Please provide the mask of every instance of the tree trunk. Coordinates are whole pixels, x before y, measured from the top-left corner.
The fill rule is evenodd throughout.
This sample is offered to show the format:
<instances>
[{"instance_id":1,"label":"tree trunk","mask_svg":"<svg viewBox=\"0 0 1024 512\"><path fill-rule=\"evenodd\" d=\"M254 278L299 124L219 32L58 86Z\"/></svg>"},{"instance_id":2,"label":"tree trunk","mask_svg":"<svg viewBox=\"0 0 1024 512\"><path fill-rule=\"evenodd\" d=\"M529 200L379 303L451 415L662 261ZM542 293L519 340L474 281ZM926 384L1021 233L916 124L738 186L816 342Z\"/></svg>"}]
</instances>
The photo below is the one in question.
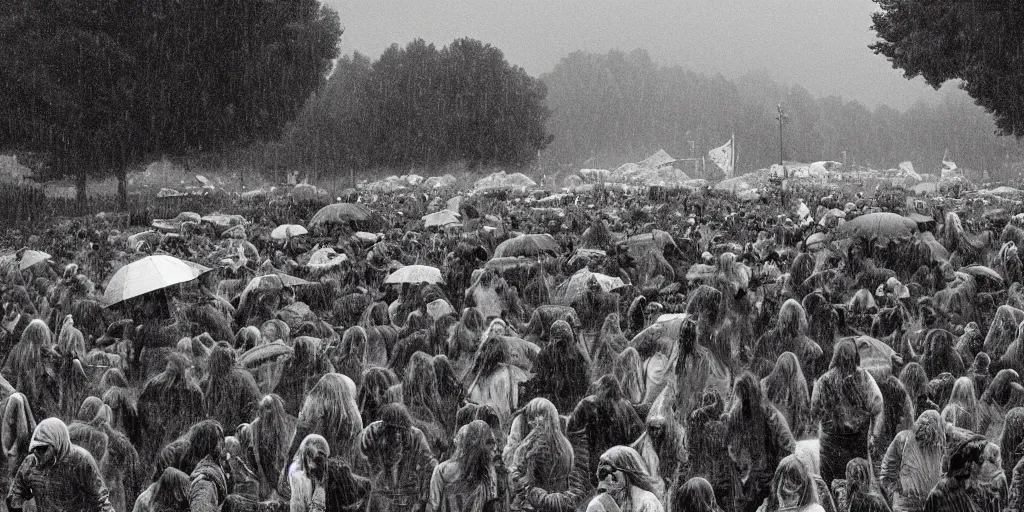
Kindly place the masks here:
<instances>
[{"instance_id":1,"label":"tree trunk","mask_svg":"<svg viewBox=\"0 0 1024 512\"><path fill-rule=\"evenodd\" d=\"M82 206L87 200L87 173L83 170L80 169L76 175L76 201Z\"/></svg>"},{"instance_id":2,"label":"tree trunk","mask_svg":"<svg viewBox=\"0 0 1024 512\"><path fill-rule=\"evenodd\" d=\"M118 187L117 188L119 208L122 211L128 211L127 184L127 169L123 167L117 170Z\"/></svg>"}]
</instances>

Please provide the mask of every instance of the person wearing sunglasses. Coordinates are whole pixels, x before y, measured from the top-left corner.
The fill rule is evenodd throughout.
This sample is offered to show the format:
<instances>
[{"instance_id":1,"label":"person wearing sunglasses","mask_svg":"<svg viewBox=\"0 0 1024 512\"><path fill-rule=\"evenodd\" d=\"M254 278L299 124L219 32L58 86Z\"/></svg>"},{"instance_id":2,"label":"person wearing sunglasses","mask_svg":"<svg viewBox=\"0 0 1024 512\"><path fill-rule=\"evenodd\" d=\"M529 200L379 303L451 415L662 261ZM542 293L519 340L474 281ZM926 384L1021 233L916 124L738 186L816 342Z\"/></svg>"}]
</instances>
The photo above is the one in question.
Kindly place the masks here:
<instances>
[{"instance_id":1,"label":"person wearing sunglasses","mask_svg":"<svg viewBox=\"0 0 1024 512\"><path fill-rule=\"evenodd\" d=\"M624 446L615 446L608 450L600 457L597 470L598 493L587 506L587 512L663 512L664 508L658 496L663 486L651 475L643 458L632 448Z\"/></svg>"},{"instance_id":2,"label":"person wearing sunglasses","mask_svg":"<svg viewBox=\"0 0 1024 512\"><path fill-rule=\"evenodd\" d=\"M67 427L59 418L48 418L39 423L34 431L29 447L30 454L25 458L14 479L6 499L8 510L21 511L26 502L34 499L39 512L51 512L72 510L87 512L114 512L95 459L85 449L71 443Z\"/></svg>"}]
</instances>

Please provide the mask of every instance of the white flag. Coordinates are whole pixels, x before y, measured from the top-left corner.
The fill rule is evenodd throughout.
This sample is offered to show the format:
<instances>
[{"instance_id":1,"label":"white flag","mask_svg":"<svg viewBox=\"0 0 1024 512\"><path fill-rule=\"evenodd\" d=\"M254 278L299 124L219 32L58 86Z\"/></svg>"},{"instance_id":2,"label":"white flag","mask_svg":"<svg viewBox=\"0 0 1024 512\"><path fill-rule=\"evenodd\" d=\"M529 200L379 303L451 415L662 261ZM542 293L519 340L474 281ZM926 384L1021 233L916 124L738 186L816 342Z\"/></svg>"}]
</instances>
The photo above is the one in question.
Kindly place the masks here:
<instances>
[{"instance_id":1,"label":"white flag","mask_svg":"<svg viewBox=\"0 0 1024 512\"><path fill-rule=\"evenodd\" d=\"M727 178L732 176L734 171L733 166L733 143L731 139L730 141L719 147L711 150L708 154L709 158L724 172Z\"/></svg>"},{"instance_id":2,"label":"white flag","mask_svg":"<svg viewBox=\"0 0 1024 512\"><path fill-rule=\"evenodd\" d=\"M907 176L920 181L923 178L917 173L916 173L911 162L910 161L906 161L899 164L899 169Z\"/></svg>"},{"instance_id":3,"label":"white flag","mask_svg":"<svg viewBox=\"0 0 1024 512\"><path fill-rule=\"evenodd\" d=\"M945 180L954 178L960 175L957 165L953 161L949 160L943 159L943 168L941 172L940 180Z\"/></svg>"}]
</instances>

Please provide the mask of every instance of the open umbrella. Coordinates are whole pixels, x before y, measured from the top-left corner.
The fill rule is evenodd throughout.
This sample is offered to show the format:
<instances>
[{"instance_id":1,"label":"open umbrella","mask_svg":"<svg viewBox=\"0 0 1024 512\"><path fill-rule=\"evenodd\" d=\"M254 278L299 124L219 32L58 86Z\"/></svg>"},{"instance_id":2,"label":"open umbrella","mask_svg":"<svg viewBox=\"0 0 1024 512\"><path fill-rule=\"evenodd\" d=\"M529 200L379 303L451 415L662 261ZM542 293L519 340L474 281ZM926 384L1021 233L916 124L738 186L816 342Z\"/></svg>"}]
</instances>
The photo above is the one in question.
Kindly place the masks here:
<instances>
[{"instance_id":1,"label":"open umbrella","mask_svg":"<svg viewBox=\"0 0 1024 512\"><path fill-rule=\"evenodd\" d=\"M828 241L828 237L825 233L821 232L816 232L808 237L805 242L806 249L810 251L816 251L824 248Z\"/></svg>"},{"instance_id":2,"label":"open umbrella","mask_svg":"<svg viewBox=\"0 0 1024 512\"><path fill-rule=\"evenodd\" d=\"M918 231L917 223L913 220L897 214L888 212L878 212L860 216L846 222L837 228L837 237L842 238L870 238L874 237L893 238L912 234Z\"/></svg>"},{"instance_id":3,"label":"open umbrella","mask_svg":"<svg viewBox=\"0 0 1024 512\"><path fill-rule=\"evenodd\" d=\"M308 267L316 269L324 269L339 265L348 259L346 253L339 254L332 248L320 248L313 252L307 264Z\"/></svg>"},{"instance_id":4,"label":"open umbrella","mask_svg":"<svg viewBox=\"0 0 1024 512\"><path fill-rule=\"evenodd\" d=\"M587 290L592 279L595 280L604 292L610 292L626 285L621 278L593 272L585 268L573 274L564 284L559 286L559 289L562 293L562 300L564 304L568 305L582 296Z\"/></svg>"},{"instance_id":5,"label":"open umbrella","mask_svg":"<svg viewBox=\"0 0 1024 512\"><path fill-rule=\"evenodd\" d=\"M42 251L32 250L26 250L23 254L19 264L20 270L25 270L40 263L47 261L51 258L51 255Z\"/></svg>"},{"instance_id":6,"label":"open umbrella","mask_svg":"<svg viewBox=\"0 0 1024 512\"><path fill-rule=\"evenodd\" d=\"M502 257L523 256L538 256L544 254L560 252L561 247L555 239L549 234L525 234L506 240L498 245L494 252L493 257L498 258Z\"/></svg>"},{"instance_id":7,"label":"open umbrella","mask_svg":"<svg viewBox=\"0 0 1024 512\"><path fill-rule=\"evenodd\" d=\"M277 227L271 232L271 238L275 240L287 240L291 238L303 235L308 234L306 228L300 225L292 224L285 224Z\"/></svg>"},{"instance_id":8,"label":"open umbrella","mask_svg":"<svg viewBox=\"0 0 1024 512\"><path fill-rule=\"evenodd\" d=\"M445 282L438 268L422 265L408 265L400 268L391 273L384 281L385 284L416 284L420 283L437 284Z\"/></svg>"},{"instance_id":9,"label":"open umbrella","mask_svg":"<svg viewBox=\"0 0 1024 512\"><path fill-rule=\"evenodd\" d=\"M460 223L459 214L449 210L443 210L423 216L424 224L426 228L435 227L442 227L448 225Z\"/></svg>"},{"instance_id":10,"label":"open umbrella","mask_svg":"<svg viewBox=\"0 0 1024 512\"><path fill-rule=\"evenodd\" d=\"M178 284L193 280L211 269L201 265L166 255L154 255L146 257L122 267L112 276L106 286L103 298L104 305L108 307L117 303Z\"/></svg>"},{"instance_id":11,"label":"open umbrella","mask_svg":"<svg viewBox=\"0 0 1024 512\"><path fill-rule=\"evenodd\" d=\"M352 221L365 221L369 219L371 215L371 211L366 207L360 204L348 203L336 203L321 208L312 218L308 224L310 228L323 224L340 224Z\"/></svg>"},{"instance_id":12,"label":"open umbrella","mask_svg":"<svg viewBox=\"0 0 1024 512\"><path fill-rule=\"evenodd\" d=\"M284 343L280 341L276 341L257 346L248 350L238 358L238 364L244 368L253 369L284 356L292 355L293 350Z\"/></svg>"}]
</instances>

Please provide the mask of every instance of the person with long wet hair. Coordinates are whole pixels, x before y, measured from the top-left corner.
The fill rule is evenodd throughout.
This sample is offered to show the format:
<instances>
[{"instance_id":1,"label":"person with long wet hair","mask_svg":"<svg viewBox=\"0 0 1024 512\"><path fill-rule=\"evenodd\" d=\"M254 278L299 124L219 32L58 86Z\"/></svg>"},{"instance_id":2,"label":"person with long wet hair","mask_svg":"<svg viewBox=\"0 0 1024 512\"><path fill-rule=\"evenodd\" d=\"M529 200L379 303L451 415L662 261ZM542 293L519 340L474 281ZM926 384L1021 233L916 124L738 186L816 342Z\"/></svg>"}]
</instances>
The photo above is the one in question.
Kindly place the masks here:
<instances>
[{"instance_id":1,"label":"person with long wet hair","mask_svg":"<svg viewBox=\"0 0 1024 512\"><path fill-rule=\"evenodd\" d=\"M41 417L59 413L60 391L61 384L58 379L59 356L56 351L53 336L50 329L44 321L36 319L30 322L23 332L21 338L12 348L0 373L16 389L25 394L37 414Z\"/></svg>"},{"instance_id":2,"label":"person with long wet hair","mask_svg":"<svg viewBox=\"0 0 1024 512\"><path fill-rule=\"evenodd\" d=\"M627 510L637 512L663 512L664 508L659 497L657 479L651 477L645 463L639 453L627 446L614 446L603 453L598 460L596 476L598 481L598 494L588 505L587 512L600 512L620 510Z\"/></svg>"},{"instance_id":3,"label":"person with long wet hair","mask_svg":"<svg viewBox=\"0 0 1024 512\"><path fill-rule=\"evenodd\" d=\"M142 423L143 445L138 449L144 470L149 473L153 459L160 449L183 434L204 417L203 406L203 393L198 384L189 377L187 371L190 364L187 358L181 354L175 353L168 356L166 370L151 378L144 386L138 398L139 414ZM168 415L166 411L176 411L176 414Z\"/></svg>"},{"instance_id":4,"label":"person with long wet hair","mask_svg":"<svg viewBox=\"0 0 1024 512\"><path fill-rule=\"evenodd\" d=\"M783 352L778 358L772 371L761 382L765 392L765 396L782 415L795 439L801 439L815 435L810 424L810 397L800 363L795 355L790 352Z\"/></svg>"},{"instance_id":5,"label":"person with long wet hair","mask_svg":"<svg viewBox=\"0 0 1024 512\"><path fill-rule=\"evenodd\" d=\"M947 454L945 425L938 413L932 410L927 410L921 414L911 429L899 433L890 445L882 462L881 469L881 484L883 489L891 499L894 512L919 512L924 509L926 497L941 477L943 462Z\"/></svg>"},{"instance_id":6,"label":"person with long wet hair","mask_svg":"<svg viewBox=\"0 0 1024 512\"><path fill-rule=\"evenodd\" d=\"M422 431L414 426L410 415L402 404L387 404L381 410L381 419L370 424L360 433L359 446L360 453L368 460L372 482L371 496L366 510L370 512L404 512L413 507L423 507L428 499L429 477L437 463Z\"/></svg>"},{"instance_id":7,"label":"person with long wet hair","mask_svg":"<svg viewBox=\"0 0 1024 512\"><path fill-rule=\"evenodd\" d=\"M784 418L765 396L760 383L754 375L746 373L735 384L733 403L725 415L726 435L725 443L739 483L736 495L738 511L754 511L766 497L767 485L772 478L772 472L782 458L795 452L795 442Z\"/></svg>"},{"instance_id":8,"label":"person with long wet hair","mask_svg":"<svg viewBox=\"0 0 1024 512\"><path fill-rule=\"evenodd\" d=\"M341 374L332 373L324 375L308 394L298 416L296 430L289 453L294 455L298 450L298 444L310 434L322 435L330 447L331 456L353 463L356 454L355 445L359 434L363 429L362 419L356 404L356 388L352 380ZM279 480L279 491L283 486Z\"/></svg>"},{"instance_id":9,"label":"person with long wet hair","mask_svg":"<svg viewBox=\"0 0 1024 512\"><path fill-rule=\"evenodd\" d=\"M490 337L481 346L473 364L463 379L467 386L467 400L474 403L492 405L498 413L503 425L508 425L513 411L519 408L519 384L527 381L532 376L511 364L508 345L499 337Z\"/></svg>"},{"instance_id":10,"label":"person with long wet hair","mask_svg":"<svg viewBox=\"0 0 1024 512\"><path fill-rule=\"evenodd\" d=\"M237 426L250 420L255 414L257 405L262 395L259 388L251 372L237 365L235 351L227 346L216 346L209 357L209 371L203 383L204 402L208 416L218 421L229 432L234 432Z\"/></svg>"},{"instance_id":11,"label":"person with long wet hair","mask_svg":"<svg viewBox=\"0 0 1024 512\"><path fill-rule=\"evenodd\" d=\"M845 339L836 345L829 370L815 382L811 400L811 422L820 424L820 455L822 467L822 479L830 487L832 479L844 473L847 462L856 457L867 458L873 428L879 428L883 420L882 395L872 376L860 367L860 357L853 340Z\"/></svg>"},{"instance_id":12,"label":"person with long wet hair","mask_svg":"<svg viewBox=\"0 0 1024 512\"><path fill-rule=\"evenodd\" d=\"M767 497L762 505L755 510L759 512L825 512L824 508L819 504L814 482L803 463L796 456L790 455L781 460L766 491Z\"/></svg>"},{"instance_id":13,"label":"person with long wet hair","mask_svg":"<svg viewBox=\"0 0 1024 512\"><path fill-rule=\"evenodd\" d=\"M563 320L557 320L550 326L548 343L542 348L537 361L534 385L538 395L546 397L560 410L569 410L585 396L590 383L590 360L585 348L578 343L572 327Z\"/></svg>"},{"instance_id":14,"label":"person with long wet hair","mask_svg":"<svg viewBox=\"0 0 1024 512\"><path fill-rule=\"evenodd\" d=\"M282 399L275 394L263 396L258 403L256 417L250 423L239 426L239 441L248 466L252 468L259 485L259 498L263 500L270 499L276 489L280 468L284 467L295 430L295 419L286 413Z\"/></svg>"},{"instance_id":15,"label":"person with long wet hair","mask_svg":"<svg viewBox=\"0 0 1024 512\"><path fill-rule=\"evenodd\" d=\"M400 383L397 377L389 368L373 367L364 371L361 385L358 392L358 405L362 415L363 422L366 426L379 419L379 411L383 406L391 401L389 390Z\"/></svg>"},{"instance_id":16,"label":"person with long wet hair","mask_svg":"<svg viewBox=\"0 0 1024 512\"><path fill-rule=\"evenodd\" d=\"M566 430L571 434L580 431L585 431L588 441L588 453L594 454L601 453L614 446L621 445L626 446L636 440L644 432L644 425L634 408L624 397L618 380L612 375L605 375L594 385L594 393L580 401L570 416ZM592 467L589 474L595 474L597 459L591 457ZM591 482L596 485L596 481Z\"/></svg>"},{"instance_id":17,"label":"person with long wet hair","mask_svg":"<svg viewBox=\"0 0 1024 512\"><path fill-rule=\"evenodd\" d=\"M706 479L699 477L695 477L688 480L673 492L672 506L670 510L684 512L723 512L717 502L714 491L710 483Z\"/></svg>"},{"instance_id":18,"label":"person with long wet hair","mask_svg":"<svg viewBox=\"0 0 1024 512\"><path fill-rule=\"evenodd\" d=\"M287 470L291 492L290 499L290 511L295 512L322 512L327 510L327 487L328 459L331 454L331 449L326 439L316 434L310 434L302 439L294 458Z\"/></svg>"},{"instance_id":19,"label":"person with long wet hair","mask_svg":"<svg viewBox=\"0 0 1024 512\"><path fill-rule=\"evenodd\" d=\"M455 438L455 448L451 458L436 466L431 477L429 498L426 512L484 512L489 502L498 498L498 483L493 461L495 456L496 441L490 427L483 420L474 420L468 424L460 428Z\"/></svg>"},{"instance_id":20,"label":"person with long wet hair","mask_svg":"<svg viewBox=\"0 0 1024 512\"><path fill-rule=\"evenodd\" d=\"M512 484L517 487L536 487L551 492L560 492L565 490L568 484L568 479L574 460L572 445L562 431L561 419L555 406L545 398L535 398L529 402L513 420L511 430L503 452L503 460L510 473Z\"/></svg>"},{"instance_id":21,"label":"person with long wet hair","mask_svg":"<svg viewBox=\"0 0 1024 512\"><path fill-rule=\"evenodd\" d=\"M959 378L955 381L949 401L942 411L941 415L944 421L958 427L974 432L978 431L978 418L980 411L978 405L978 397L974 388L974 380L967 376Z\"/></svg>"}]
</instances>

